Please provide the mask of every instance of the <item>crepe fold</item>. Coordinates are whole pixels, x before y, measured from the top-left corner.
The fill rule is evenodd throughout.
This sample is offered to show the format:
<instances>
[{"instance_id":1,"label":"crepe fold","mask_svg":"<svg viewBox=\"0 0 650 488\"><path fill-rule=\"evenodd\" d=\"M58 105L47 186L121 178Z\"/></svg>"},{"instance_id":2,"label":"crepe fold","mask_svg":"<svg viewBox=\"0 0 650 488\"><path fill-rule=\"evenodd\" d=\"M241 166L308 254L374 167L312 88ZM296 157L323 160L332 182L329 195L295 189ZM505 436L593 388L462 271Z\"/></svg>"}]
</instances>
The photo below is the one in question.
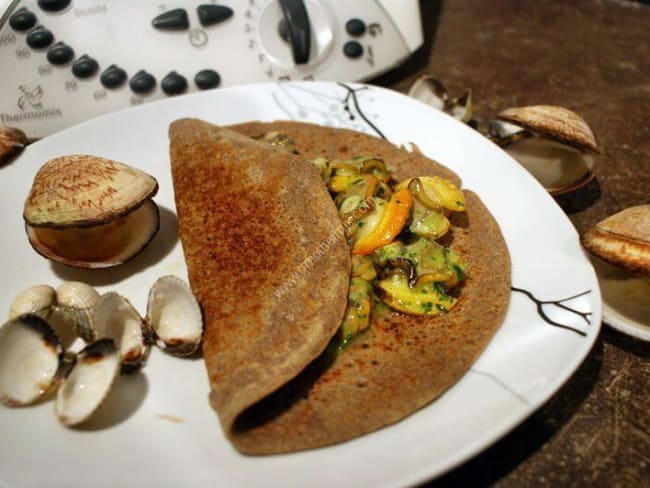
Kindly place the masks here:
<instances>
[{"instance_id":1,"label":"crepe fold","mask_svg":"<svg viewBox=\"0 0 650 488\"><path fill-rule=\"evenodd\" d=\"M193 288L206 311L206 334L203 349L213 391L213 403L228 438L239 451L251 454L272 454L324 446L353 438L398 421L432 401L462 377L489 342L503 320L508 303L510 283L510 258L497 222L475 194L466 190L466 212L451 215L453 229L442 242L461 254L468 262L467 277L460 291L458 304L448 313L431 318L392 313L373 316L370 327L338 354L317 354L332 335L331 320L341 321L347 299L349 249L338 249L317 259L319 265L294 290L297 297L305 297L300 309L291 310L292 326L277 321L271 326L249 314L243 322L239 310L230 304L241 303L244 312L257 306L262 317L274 303L260 295L242 297L230 295L242 281L219 262L220 252L233 256L223 245L242 248L235 238L219 243L215 257L203 249L208 243L195 223L223 228L212 221L227 215L241 215L250 205L237 200L222 211L206 205L202 198L188 196L187 173L204 173L193 181L211 194L222 188L225 176L219 176L220 168L228 167L233 181L252 164L266 174L274 174L296 164L303 168L303 160L276 148L261 149L256 141L236 138L229 133L194 121L180 121L171 126L173 172L181 238ZM450 170L415 151L407 151L375 137L351 131L293 122L252 123L229 127L242 135L256 137L275 130L288 134L303 158L347 158L363 155L378 156L394 169L396 179L437 174L460 184L459 178ZM294 220L309 219L339 230L339 218L331 198L321 198L324 185L309 178L309 193L318 196L318 208L294 207ZM240 335L242 328L263 344L282 344L290 340L291 346L314 354L293 351L290 372L278 366L280 348L269 349L263 359L252 356L247 334ZM305 181L277 179L266 187L266 198L272 200L284 191L301 196ZM264 280L282 287L284 276L272 266L261 271ZM295 328L326 336L316 346L303 344L312 334L295 334ZM295 246L297 235L281 237L286 246ZM213 141L224 133L238 144ZM220 206L221 196L210 196L211 205ZM328 324L314 325L319 313ZM190 169L194 166L210 166L213 170ZM313 246L313 242L298 238L302 245ZM249 229L240 238L250 241ZM294 308L283 302L282 311ZM305 315L304 308L314 311L314 315ZM263 225L282 225L271 220ZM245 166L237 166L240 159L246 160ZM336 274L343 269L345 280ZM258 167L252 161L261 156ZM222 183L201 183L215 179ZM312 293L315 286L321 295Z\"/></svg>"}]
</instances>

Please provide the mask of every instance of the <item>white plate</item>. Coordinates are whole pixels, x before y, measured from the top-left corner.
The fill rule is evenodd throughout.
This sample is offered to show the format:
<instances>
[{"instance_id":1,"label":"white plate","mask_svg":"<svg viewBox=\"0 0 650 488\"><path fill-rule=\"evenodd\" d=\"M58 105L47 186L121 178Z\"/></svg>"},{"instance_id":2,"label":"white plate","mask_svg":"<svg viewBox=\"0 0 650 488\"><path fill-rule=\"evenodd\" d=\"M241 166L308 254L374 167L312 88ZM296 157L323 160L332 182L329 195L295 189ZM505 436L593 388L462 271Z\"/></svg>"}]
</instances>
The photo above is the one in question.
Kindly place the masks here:
<instances>
[{"instance_id":1,"label":"white plate","mask_svg":"<svg viewBox=\"0 0 650 488\"><path fill-rule=\"evenodd\" d=\"M602 293L603 321L612 327L624 333L645 341L650 341L650 278L641 276L611 265L592 256L591 260L594 266Z\"/></svg>"},{"instance_id":2,"label":"white plate","mask_svg":"<svg viewBox=\"0 0 650 488\"><path fill-rule=\"evenodd\" d=\"M171 273L187 278L176 227L175 210L169 166L167 128L174 119L190 116L221 124L255 120L294 119L351 128L383 136L396 143L415 142L424 153L449 166L461 176L465 187L475 190L498 220L511 252L513 272L513 293L505 322L472 370L438 400L393 426L340 445L296 454L250 458L237 453L224 438L217 418L208 403L208 383L202 361L172 358L155 349L142 373L124 379L99 418L87 430L68 430L56 422L51 401L23 409L0 408L0 485L6 488L29 486L199 486L390 486L412 484L443 473L484 449L530 415L564 383L585 357L598 334L601 320L600 294L594 271L581 249L574 227L540 185L511 158L473 130L438 111L398 93L375 87L329 83L289 83L235 87L157 102L90 121L30 145L20 158L0 171L0 220L2 279L0 286L0 310L7 311L11 300L23 288L40 282L55 285L74 278L95 284L101 292L113 289L127 296L140 311L144 311L147 291L158 276ZM156 200L162 208L162 232L141 256L122 268L105 271L79 271L52 264L34 253L25 238L21 216L23 203L36 170L48 159L69 153L91 153L135 165L154 175L161 185Z\"/></svg>"}]
</instances>

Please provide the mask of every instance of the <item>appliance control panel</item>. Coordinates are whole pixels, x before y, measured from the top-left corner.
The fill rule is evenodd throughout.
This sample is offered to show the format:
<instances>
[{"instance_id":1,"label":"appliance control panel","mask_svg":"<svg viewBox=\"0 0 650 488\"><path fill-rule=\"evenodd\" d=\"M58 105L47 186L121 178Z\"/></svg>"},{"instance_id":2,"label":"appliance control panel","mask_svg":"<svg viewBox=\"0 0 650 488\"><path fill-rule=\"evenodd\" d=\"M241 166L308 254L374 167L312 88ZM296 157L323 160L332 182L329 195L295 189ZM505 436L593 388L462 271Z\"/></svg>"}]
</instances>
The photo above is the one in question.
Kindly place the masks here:
<instances>
[{"instance_id":1,"label":"appliance control panel","mask_svg":"<svg viewBox=\"0 0 650 488\"><path fill-rule=\"evenodd\" d=\"M20 128L33 138L42 137L97 115L159 99L232 85L264 81L319 80L357 81L370 79L398 65L410 56L423 42L418 0L137 0L24 0L11 2L4 14L0 34L0 58L2 86L0 93L0 124Z\"/></svg>"}]
</instances>

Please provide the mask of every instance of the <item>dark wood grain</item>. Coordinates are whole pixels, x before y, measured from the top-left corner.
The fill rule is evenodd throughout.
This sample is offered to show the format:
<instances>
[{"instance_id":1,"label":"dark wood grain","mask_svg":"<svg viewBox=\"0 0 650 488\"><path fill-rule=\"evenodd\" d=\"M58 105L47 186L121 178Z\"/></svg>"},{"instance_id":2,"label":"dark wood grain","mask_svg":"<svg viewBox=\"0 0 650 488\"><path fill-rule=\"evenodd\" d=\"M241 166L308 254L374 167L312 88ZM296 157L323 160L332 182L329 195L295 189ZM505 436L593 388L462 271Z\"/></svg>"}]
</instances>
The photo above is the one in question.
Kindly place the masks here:
<instances>
[{"instance_id":1,"label":"dark wood grain","mask_svg":"<svg viewBox=\"0 0 650 488\"><path fill-rule=\"evenodd\" d=\"M550 103L567 107L582 115L595 132L601 151L597 161L596 179L585 188L557 199L580 233L607 216L629 206L650 202L650 6L645 2L602 0L546 1L484 0L423 1L421 5L426 43L405 65L373 81L405 93L421 74L433 74L443 81L453 95L469 87L473 90L476 118L485 122L507 107ZM430 483L430 487L479 486L519 487L524 486L650 486L650 345L622 335L604 325L593 351L564 387L542 408L502 440L466 464Z\"/></svg>"}]
</instances>

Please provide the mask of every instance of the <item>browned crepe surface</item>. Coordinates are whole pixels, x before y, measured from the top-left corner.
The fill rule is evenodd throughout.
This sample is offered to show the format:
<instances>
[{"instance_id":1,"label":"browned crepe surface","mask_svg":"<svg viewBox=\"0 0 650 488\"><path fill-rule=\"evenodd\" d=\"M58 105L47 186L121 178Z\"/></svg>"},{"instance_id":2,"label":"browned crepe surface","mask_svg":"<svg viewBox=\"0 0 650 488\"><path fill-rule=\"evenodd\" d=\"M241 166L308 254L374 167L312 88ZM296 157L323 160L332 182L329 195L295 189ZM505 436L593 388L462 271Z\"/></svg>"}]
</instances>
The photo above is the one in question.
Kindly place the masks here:
<instances>
[{"instance_id":1,"label":"browned crepe surface","mask_svg":"<svg viewBox=\"0 0 650 488\"><path fill-rule=\"evenodd\" d=\"M394 313L373 317L370 328L337 355L325 354L311 364L295 379L239 415L227 412L226 421L219 403L215 405L228 436L238 450L252 454L271 454L323 446L355 437L397 421L432 401L460 378L483 350L501 323L507 307L510 283L510 262L507 248L496 222L475 194L466 191L466 212L453 215L454 228L443 243L461 253L469 262L466 281L460 290L458 305L448 313L437 317L417 317ZM254 123L231 127L245 135L256 136L274 130L286 132L294 141L301 155L310 158L321 156L333 158L373 155L381 157L393 168L398 179L414 176L440 175L459 183L459 178L449 170L416 152L409 152L374 137L350 131L292 122ZM323 275L312 274L311 279L317 281L324 279ZM207 360L211 346L206 343L204 349Z\"/></svg>"},{"instance_id":2,"label":"browned crepe surface","mask_svg":"<svg viewBox=\"0 0 650 488\"><path fill-rule=\"evenodd\" d=\"M336 209L316 170L302 159L240 135L195 119L182 119L170 126L170 152L180 235L187 265L190 284L203 310L205 325L203 350L211 387L211 402L218 413L225 432L231 437L231 427L239 413L293 378L321 353L339 326L345 309L350 268L349 251Z\"/></svg>"},{"instance_id":3,"label":"browned crepe surface","mask_svg":"<svg viewBox=\"0 0 650 488\"><path fill-rule=\"evenodd\" d=\"M397 147L387 141L355 131L290 121L278 121L270 123L253 122L229 126L234 130L243 134L253 137L272 131L280 131L290 135L301 155L311 159L321 156L331 159L340 159L349 158L361 155L374 155L384 160L394 172L394 177L399 180L415 175L441 176L460 186L461 180L455 173L444 166L423 156L415 146L412 151Z\"/></svg>"}]
</instances>

